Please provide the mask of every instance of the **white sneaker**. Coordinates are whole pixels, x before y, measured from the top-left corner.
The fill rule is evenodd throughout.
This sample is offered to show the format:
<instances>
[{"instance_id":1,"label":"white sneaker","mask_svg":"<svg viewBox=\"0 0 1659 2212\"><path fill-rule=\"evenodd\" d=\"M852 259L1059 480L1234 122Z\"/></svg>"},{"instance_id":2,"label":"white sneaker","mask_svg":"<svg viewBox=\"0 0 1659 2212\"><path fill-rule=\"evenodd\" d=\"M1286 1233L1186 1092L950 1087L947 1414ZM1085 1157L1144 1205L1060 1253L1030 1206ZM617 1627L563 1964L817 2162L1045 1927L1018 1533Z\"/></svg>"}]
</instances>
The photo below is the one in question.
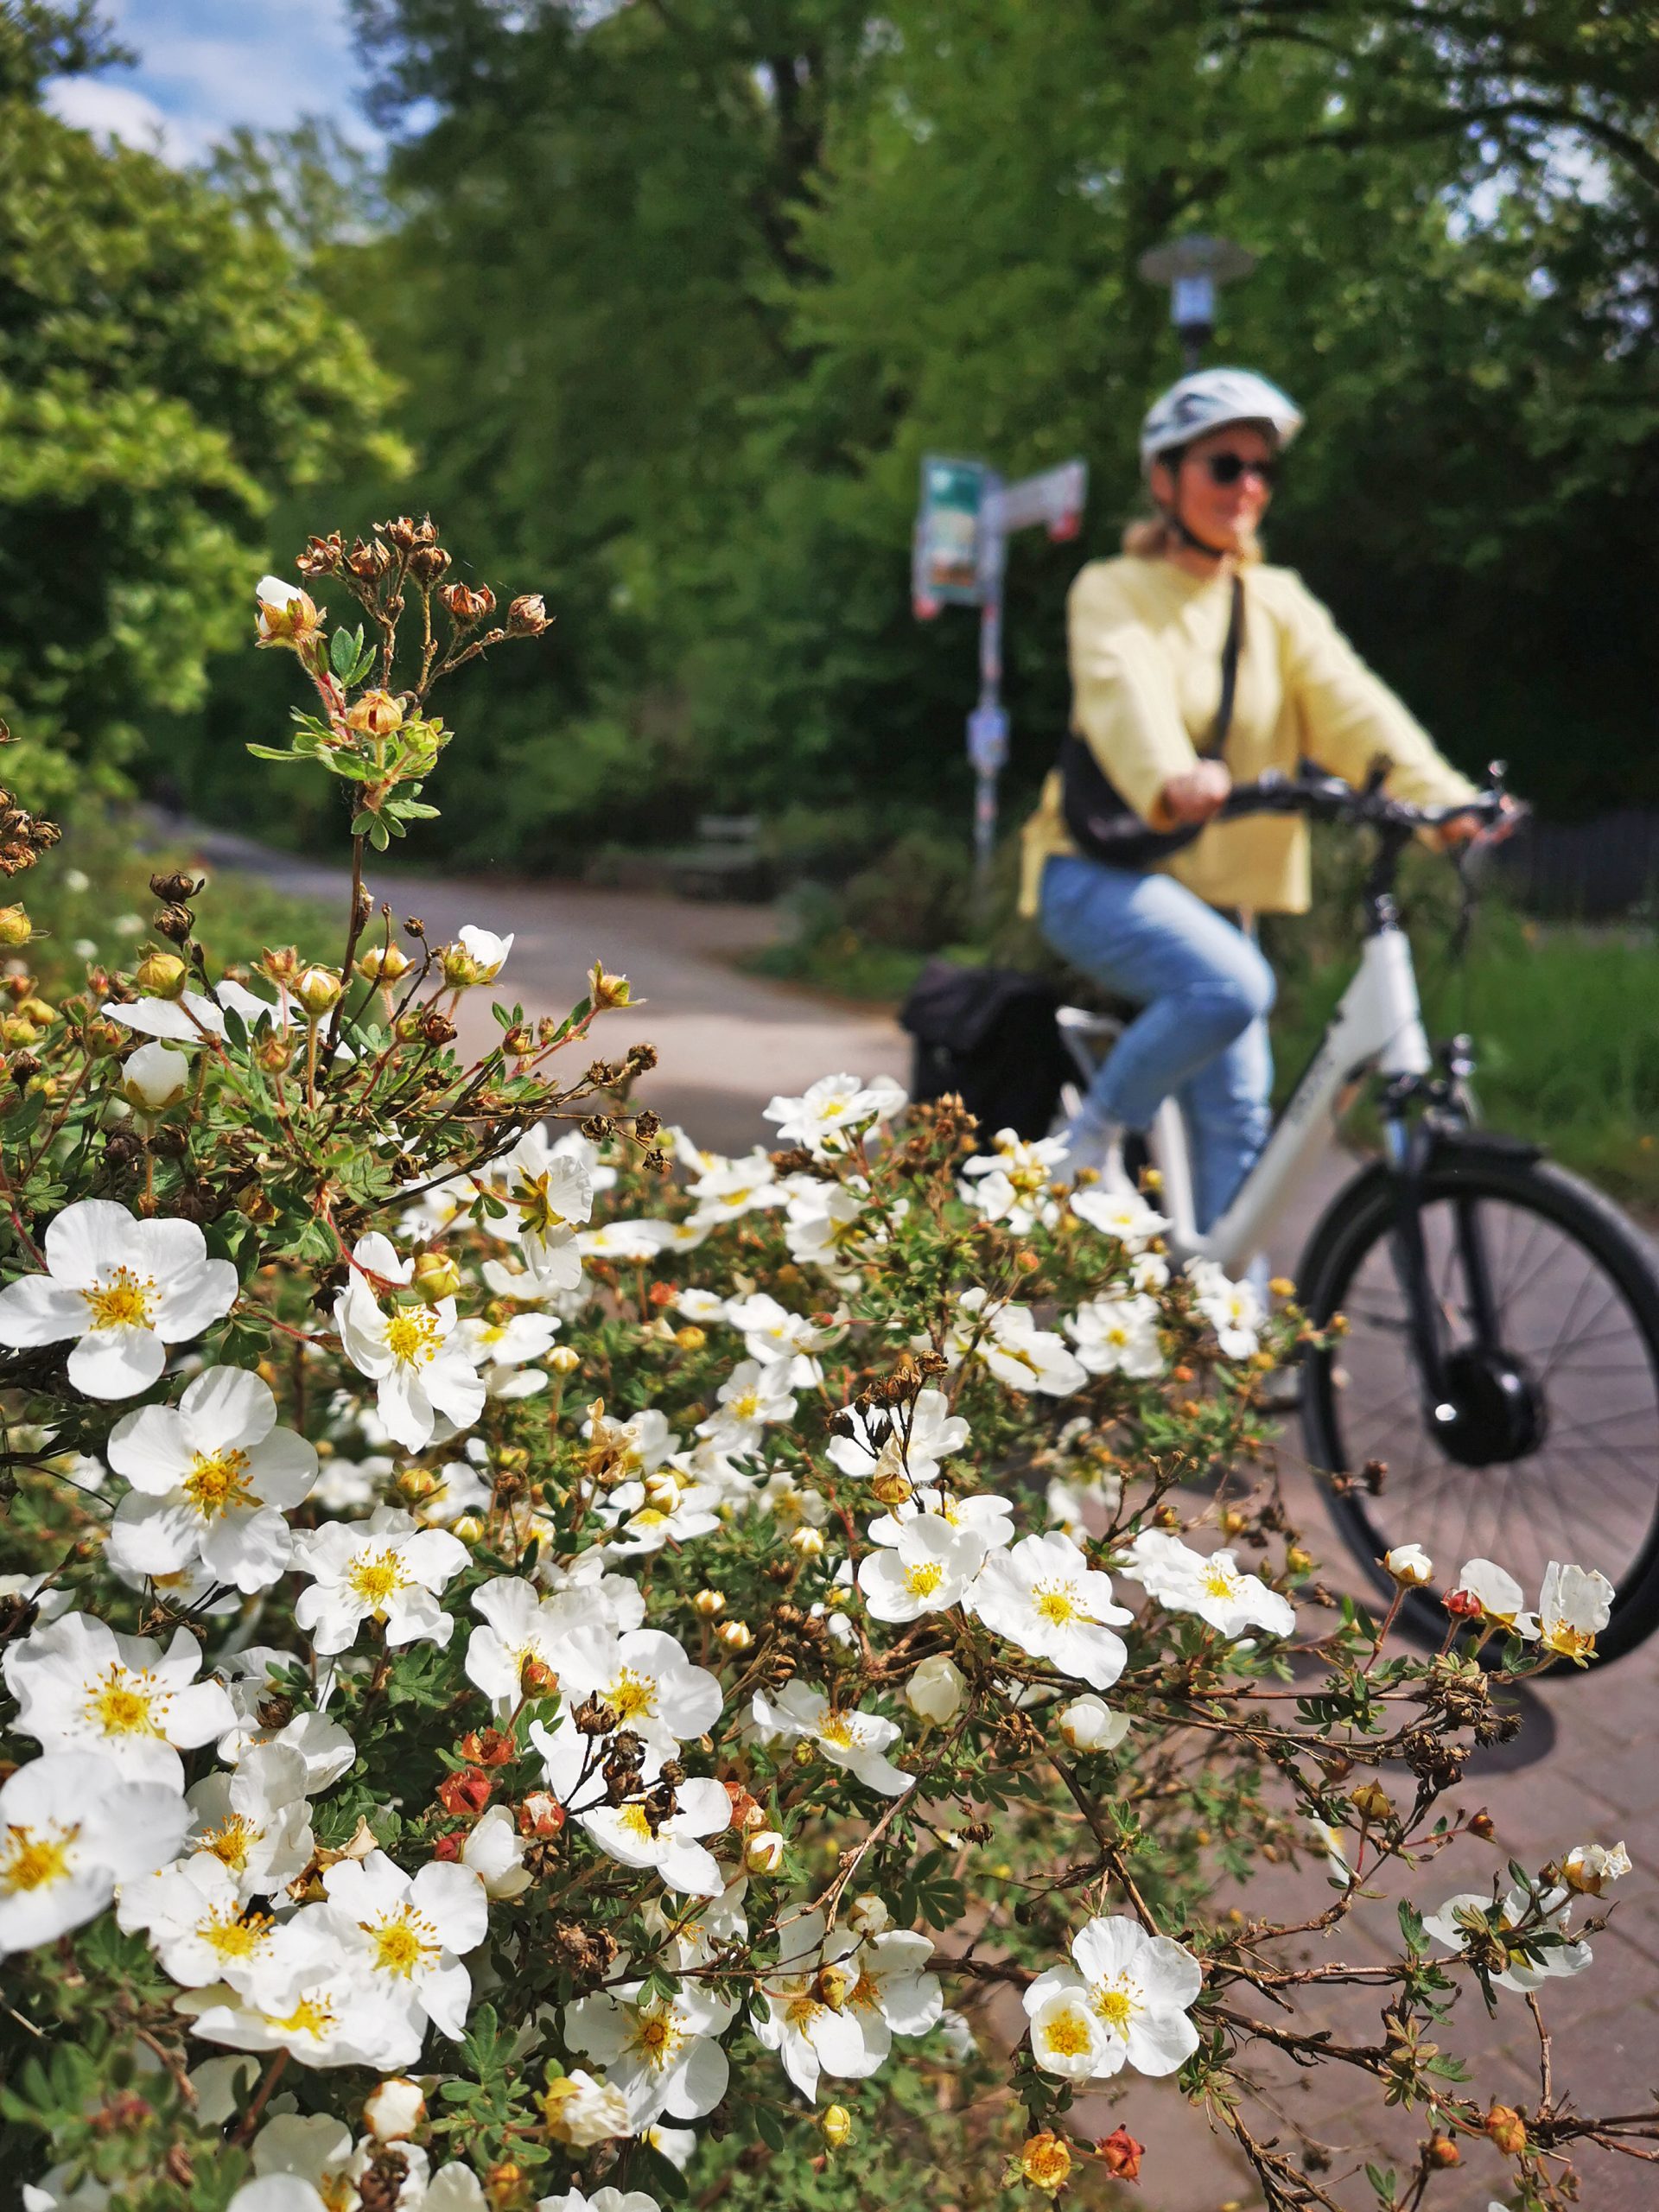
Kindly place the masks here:
<instances>
[{"instance_id":1,"label":"white sneaker","mask_svg":"<svg viewBox=\"0 0 1659 2212\"><path fill-rule=\"evenodd\" d=\"M1067 1152L1062 1165L1068 1177L1075 1182L1081 1171L1094 1170L1100 1187L1116 1194L1132 1194L1134 1187L1128 1173L1123 1157L1123 1128L1115 1123L1073 1123L1063 1133Z\"/></svg>"}]
</instances>

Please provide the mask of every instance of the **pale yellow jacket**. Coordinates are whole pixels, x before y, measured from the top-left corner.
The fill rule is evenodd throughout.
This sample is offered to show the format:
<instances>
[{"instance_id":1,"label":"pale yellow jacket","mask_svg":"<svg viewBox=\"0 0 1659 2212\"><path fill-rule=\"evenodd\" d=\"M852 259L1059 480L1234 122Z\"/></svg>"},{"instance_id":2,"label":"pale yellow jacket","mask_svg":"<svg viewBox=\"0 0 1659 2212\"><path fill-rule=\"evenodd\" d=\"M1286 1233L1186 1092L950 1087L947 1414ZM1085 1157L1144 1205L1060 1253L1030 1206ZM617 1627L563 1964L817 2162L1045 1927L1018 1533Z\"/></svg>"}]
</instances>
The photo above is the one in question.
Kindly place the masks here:
<instances>
[{"instance_id":1,"label":"pale yellow jacket","mask_svg":"<svg viewBox=\"0 0 1659 2212\"><path fill-rule=\"evenodd\" d=\"M1199 579L1168 560L1126 556L1089 563L1075 579L1067 601L1073 727L1128 804L1149 820L1164 785L1206 748L1219 707L1222 653L1232 599L1230 574ZM1363 662L1294 571L1261 564L1243 568L1244 621L1233 717L1223 755L1236 783L1255 779L1271 768L1294 775L1300 758L1350 781L1361 782L1379 754L1391 760L1389 791L1421 804L1451 804L1472 795L1474 787L1443 759L1413 715ZM1215 825L1160 866L1213 906L1301 913L1310 899L1308 825L1301 817L1263 815ZM1065 830L1058 771L1052 772L1023 834L1020 912L1035 915L1046 860L1077 850Z\"/></svg>"}]
</instances>

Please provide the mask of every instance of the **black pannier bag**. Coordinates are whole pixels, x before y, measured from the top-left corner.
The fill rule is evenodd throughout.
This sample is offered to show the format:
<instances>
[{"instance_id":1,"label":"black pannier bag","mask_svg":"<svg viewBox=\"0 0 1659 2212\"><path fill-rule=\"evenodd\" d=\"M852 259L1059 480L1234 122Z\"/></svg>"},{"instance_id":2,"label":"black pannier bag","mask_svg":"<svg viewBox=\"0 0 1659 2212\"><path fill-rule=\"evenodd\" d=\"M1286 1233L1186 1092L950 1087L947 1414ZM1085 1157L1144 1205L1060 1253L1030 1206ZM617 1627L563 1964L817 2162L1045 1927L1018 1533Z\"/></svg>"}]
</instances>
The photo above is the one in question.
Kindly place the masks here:
<instances>
[{"instance_id":1,"label":"black pannier bag","mask_svg":"<svg viewBox=\"0 0 1659 2212\"><path fill-rule=\"evenodd\" d=\"M1017 970L957 965L933 959L920 975L899 1013L900 1022L914 1040L912 1096L919 1102L957 1092L978 1121L982 1147L1001 1128L1012 1127L1023 1139L1034 1140L1047 1135L1058 1107L1062 1084L1076 1074L1059 1036L1055 1013L1058 995L1051 982Z\"/></svg>"}]
</instances>

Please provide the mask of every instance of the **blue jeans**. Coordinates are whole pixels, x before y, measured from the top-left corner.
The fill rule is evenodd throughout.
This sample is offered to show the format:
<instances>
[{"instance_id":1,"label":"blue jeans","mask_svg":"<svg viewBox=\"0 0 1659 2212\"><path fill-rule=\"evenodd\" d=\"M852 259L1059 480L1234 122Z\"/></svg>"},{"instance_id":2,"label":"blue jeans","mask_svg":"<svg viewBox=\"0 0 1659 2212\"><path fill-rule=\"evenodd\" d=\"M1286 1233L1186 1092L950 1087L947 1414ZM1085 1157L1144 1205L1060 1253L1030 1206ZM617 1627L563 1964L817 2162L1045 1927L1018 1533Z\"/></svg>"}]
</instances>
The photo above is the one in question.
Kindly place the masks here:
<instances>
[{"instance_id":1,"label":"blue jeans","mask_svg":"<svg viewBox=\"0 0 1659 2212\"><path fill-rule=\"evenodd\" d=\"M1269 1131L1272 1065L1266 1020L1276 994L1272 971L1255 944L1234 925L1169 875L1119 870L1080 855L1050 857L1041 881L1040 924L1046 939L1074 967L1141 1007L1096 1076L1074 1126L1079 1133L1110 1122L1144 1132L1164 1098L1174 1094L1183 1108L1192 1142L1195 1206L1200 1230L1218 1219L1256 1159Z\"/></svg>"}]
</instances>

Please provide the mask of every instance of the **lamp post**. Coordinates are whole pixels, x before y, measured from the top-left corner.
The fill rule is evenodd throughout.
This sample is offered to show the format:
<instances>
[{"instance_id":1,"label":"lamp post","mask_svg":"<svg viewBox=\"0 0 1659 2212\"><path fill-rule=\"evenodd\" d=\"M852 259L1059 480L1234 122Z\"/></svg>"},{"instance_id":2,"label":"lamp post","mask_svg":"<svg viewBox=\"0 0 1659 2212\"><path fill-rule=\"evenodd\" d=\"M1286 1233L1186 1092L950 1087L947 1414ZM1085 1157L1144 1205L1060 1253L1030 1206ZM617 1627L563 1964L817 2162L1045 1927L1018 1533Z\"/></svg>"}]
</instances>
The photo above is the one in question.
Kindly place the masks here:
<instances>
[{"instance_id":1,"label":"lamp post","mask_svg":"<svg viewBox=\"0 0 1659 2212\"><path fill-rule=\"evenodd\" d=\"M1142 280L1170 287L1171 320L1181 341L1185 369L1191 373L1201 365L1203 349L1214 334L1217 287L1249 275L1255 266L1255 256L1230 240L1195 233L1150 250L1141 257L1136 268Z\"/></svg>"}]
</instances>

